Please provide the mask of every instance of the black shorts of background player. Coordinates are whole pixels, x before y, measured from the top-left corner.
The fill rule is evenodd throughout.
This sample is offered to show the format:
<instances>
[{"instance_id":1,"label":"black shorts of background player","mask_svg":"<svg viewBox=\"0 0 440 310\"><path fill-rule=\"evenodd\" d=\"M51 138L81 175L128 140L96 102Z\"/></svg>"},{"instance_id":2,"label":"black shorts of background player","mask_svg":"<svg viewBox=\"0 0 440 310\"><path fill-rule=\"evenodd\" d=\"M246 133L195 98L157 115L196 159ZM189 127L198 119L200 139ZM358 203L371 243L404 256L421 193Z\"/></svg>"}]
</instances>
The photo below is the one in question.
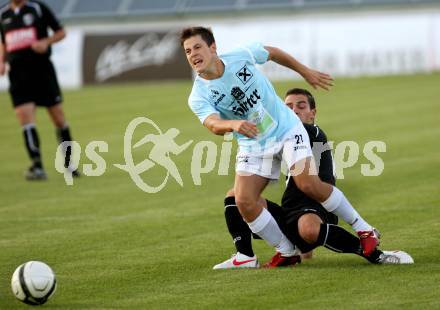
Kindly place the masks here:
<instances>
[{"instance_id":1,"label":"black shorts of background player","mask_svg":"<svg viewBox=\"0 0 440 310\"><path fill-rule=\"evenodd\" d=\"M55 126L59 142L72 141L69 129L62 106L62 96L53 64L50 59L51 51L51 45L62 40L65 36L65 32L62 26L48 7L39 1L17 0L12 0L0 9L0 29L1 33L0 54L0 75L6 74L7 62L9 67L8 75L10 83L9 91L18 121L22 127L26 148L32 163L31 167L26 171L26 179L31 180L42 180L47 178L41 159L40 144L35 122L36 106L45 106ZM69 166L71 154L71 146L67 144L64 150L65 158L65 168ZM47 28L53 29L53 34L49 36ZM78 171L72 171L74 177L79 175Z\"/></svg>"},{"instance_id":2,"label":"black shorts of background player","mask_svg":"<svg viewBox=\"0 0 440 310\"><path fill-rule=\"evenodd\" d=\"M275 203L260 197L260 203L264 205L276 220L284 234L304 253L309 253L318 246L324 246L336 252L351 253L367 258L370 262L379 263L384 261L384 254L376 249L368 258L363 255L359 238L353 235L341 227L337 226L338 218L324 209L321 205L301 192L296 185L292 177L289 177L285 191L283 195L281 208ZM333 162L331 152L327 145L327 138L324 132L315 124L316 108L315 101L311 93L304 89L295 88L288 91L285 97L285 103L296 113L303 123L308 133L313 150L317 151L314 155L318 169L318 174L321 180L334 185ZM237 252L233 257L215 266L214 269L244 268L255 268L259 266L258 260L252 249L252 234L248 226L243 220L236 206L233 190L229 190L225 199L225 217L228 229L233 239ZM275 267L293 265L302 259L298 257L283 257L277 253L265 267Z\"/></svg>"}]
</instances>

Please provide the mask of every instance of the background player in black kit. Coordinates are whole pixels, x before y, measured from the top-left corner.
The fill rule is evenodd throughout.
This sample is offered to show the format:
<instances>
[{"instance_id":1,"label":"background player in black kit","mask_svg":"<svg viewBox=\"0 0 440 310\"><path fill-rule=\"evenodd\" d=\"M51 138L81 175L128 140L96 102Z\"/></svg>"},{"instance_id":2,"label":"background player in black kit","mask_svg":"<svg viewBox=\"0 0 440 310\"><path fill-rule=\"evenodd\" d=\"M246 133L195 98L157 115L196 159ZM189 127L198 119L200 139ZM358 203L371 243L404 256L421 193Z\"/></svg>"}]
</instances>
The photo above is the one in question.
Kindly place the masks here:
<instances>
[{"instance_id":1,"label":"background player in black kit","mask_svg":"<svg viewBox=\"0 0 440 310\"><path fill-rule=\"evenodd\" d=\"M400 251L393 252L376 250L367 257L363 255L360 239L337 225L339 219L334 214L327 211L317 202L310 198L298 189L292 177L288 177L286 190L283 195L281 207L271 201L261 198L261 201L276 220L286 237L302 251L307 257L311 257L312 250L319 246L324 246L336 252L343 253L352 253L363 257L373 263L384 264L395 264L412 263L412 259L407 253ZM333 162L330 149L327 145L327 138L324 132L318 126L314 124L316 112L315 100L311 93L304 89L294 88L286 92L285 103L298 115L307 131L313 151L318 170L318 174L321 180L334 185L335 179L333 172ZM258 268L259 264L252 248L252 232L242 218L235 203L234 193L230 189L225 200L225 217L228 229L233 239L237 252L233 257L215 266L214 269L248 268ZM264 267L276 267L293 265L301 261L301 257L297 256L289 257L282 257L279 252Z\"/></svg>"},{"instance_id":2,"label":"background player in black kit","mask_svg":"<svg viewBox=\"0 0 440 310\"><path fill-rule=\"evenodd\" d=\"M61 105L62 97L53 65L50 59L51 51L51 45L62 40L65 36L65 31L49 8L41 2L24 0L12 0L0 9L0 29L1 33L0 56L0 76L6 73L6 61L9 65L9 75L10 86L9 90L17 117L22 127L27 151L32 162L32 166L27 170L25 175L28 180L41 180L47 178L42 164L39 139L35 124L35 106L45 106L55 126L59 143L72 140L67 122ZM65 150L65 167L67 168L70 161L71 149L69 145ZM53 34L48 36L48 28L53 29ZM72 171L73 176L79 176L78 171Z\"/></svg>"}]
</instances>

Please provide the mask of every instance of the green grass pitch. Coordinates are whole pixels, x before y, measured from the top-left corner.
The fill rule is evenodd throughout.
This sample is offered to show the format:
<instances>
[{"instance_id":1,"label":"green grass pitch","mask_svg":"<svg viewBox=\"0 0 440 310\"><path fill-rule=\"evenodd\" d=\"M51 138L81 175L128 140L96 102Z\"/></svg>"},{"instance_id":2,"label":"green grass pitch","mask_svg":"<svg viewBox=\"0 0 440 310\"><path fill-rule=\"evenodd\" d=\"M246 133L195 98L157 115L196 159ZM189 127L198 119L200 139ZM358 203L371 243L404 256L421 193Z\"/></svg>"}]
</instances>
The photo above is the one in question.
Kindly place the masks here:
<instances>
[{"instance_id":1,"label":"green grass pitch","mask_svg":"<svg viewBox=\"0 0 440 310\"><path fill-rule=\"evenodd\" d=\"M58 276L58 291L44 307L56 309L108 309L115 308L138 309L294 309L440 309L440 178L440 118L440 74L354 79L339 79L331 92L314 92L318 106L317 122L336 143L345 140L354 140L362 146L369 140L381 140L387 143L387 152L380 154L386 164L383 174L377 177L361 176L361 163L369 163L361 153L358 163L344 171L345 178L337 183L362 215L382 232L382 249L403 249L413 256L415 264L411 266L374 266L353 255L333 253L323 247L317 250L313 259L293 268L274 270L211 271L212 266L233 254L233 246L224 223L222 197L233 181L232 166L228 176L218 176L216 167L213 172L201 176L201 186L194 185L190 171L190 163L194 144L180 155L173 157L185 184L182 188L171 178L165 188L157 194L144 193L136 187L127 173L112 166L123 163L123 138L126 127L133 118L143 116L150 118L164 131L173 126L181 131L176 142L211 140L221 146L222 138L214 136L201 126L186 105L191 86L190 82L93 87L88 87L78 91L65 91L65 107L74 137L83 148L80 165L93 163L84 155L85 146L94 139L108 142L108 152L101 154L107 164L107 171L100 177L82 177L69 187L54 167L56 145L55 132L44 109L38 111L38 125L45 165L50 176L47 182L31 183L24 181L23 172L28 164L20 129L6 92L0 94L0 309L26 308L10 292L10 278L17 265L29 260L41 260L52 266ZM259 240L253 244L261 262L268 260L274 251ZM144 179L152 184L159 184L165 171L155 167L143 174ZM282 183L271 186L264 194L278 202L283 189ZM280 95L291 86L305 87L303 82L275 83ZM135 152L138 161L146 158L147 153ZM136 135L142 135L149 128L140 126Z\"/></svg>"}]
</instances>

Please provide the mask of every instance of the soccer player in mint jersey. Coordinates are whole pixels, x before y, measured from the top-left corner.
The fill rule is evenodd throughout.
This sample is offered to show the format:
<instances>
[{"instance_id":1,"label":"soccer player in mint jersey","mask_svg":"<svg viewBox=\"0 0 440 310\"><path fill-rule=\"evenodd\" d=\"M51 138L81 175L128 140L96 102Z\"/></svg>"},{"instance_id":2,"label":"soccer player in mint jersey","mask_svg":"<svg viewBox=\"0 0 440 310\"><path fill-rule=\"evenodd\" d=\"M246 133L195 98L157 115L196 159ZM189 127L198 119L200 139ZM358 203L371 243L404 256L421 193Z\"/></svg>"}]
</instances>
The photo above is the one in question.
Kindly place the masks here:
<instances>
[{"instance_id":1,"label":"soccer player in mint jersey","mask_svg":"<svg viewBox=\"0 0 440 310\"><path fill-rule=\"evenodd\" d=\"M318 246L322 246L339 253L349 253L356 254L365 258L372 263L379 264L405 264L413 262L411 257L403 251L381 251L377 248L367 257L363 255L359 238L353 235L341 227L337 226L338 220L334 214L327 211L317 202L311 199L298 189L292 177L289 177L283 197L281 207L272 201L261 199L261 201L276 220L285 234L302 252L302 256L282 257L278 253L264 266L269 268L293 265L301 261L301 257L311 258L313 249ZM285 104L296 113L306 128L318 167L318 174L321 180L335 186L335 178L333 172L333 162L330 149L327 144L327 137L321 128L314 124L316 113L316 106L314 98L311 93L304 89L295 88L287 91L285 98ZM236 205L233 190L229 190L225 199L225 217L227 226L237 252L232 257L221 263L215 265L213 269L258 268L259 263L252 247L252 233L240 214Z\"/></svg>"},{"instance_id":2,"label":"soccer player in mint jersey","mask_svg":"<svg viewBox=\"0 0 440 310\"><path fill-rule=\"evenodd\" d=\"M0 8L0 30L1 34L0 51L0 75L6 74L6 61L9 65L10 94L17 118L22 126L26 149L32 162L31 167L27 170L25 175L28 180L43 180L47 178L41 159L40 144L35 122L35 106L45 106L56 128L56 132L59 142L70 141L72 140L69 128L61 105L62 97L54 68L50 59L51 51L51 45L62 40L65 36L65 32L62 26L48 7L39 1L11 0L9 3ZM71 152L71 146L67 146L65 150L65 167L69 167ZM72 171L73 176L79 176L78 171ZM48 35L48 27L52 30L54 34Z\"/></svg>"},{"instance_id":3,"label":"soccer player in mint jersey","mask_svg":"<svg viewBox=\"0 0 440 310\"><path fill-rule=\"evenodd\" d=\"M326 210L333 213L352 226L357 233L362 236L362 247L365 255L370 255L379 243L377 232L354 209L340 190L330 184L322 182L317 175L309 172L316 169L307 133L299 118L280 100L268 79L256 68L256 64L262 64L270 60L274 61L299 73L312 87L327 89L331 84L332 79L329 75L310 69L282 50L257 43L251 44L219 56L216 50L216 45L212 31L203 27L195 27L182 30L181 42L188 61L197 74L188 102L190 107L205 127L215 134L222 135L232 131L238 142L239 148L237 159L234 191L238 209L252 232L258 235L277 250L281 258L298 255L299 251L285 236L272 216L259 201L260 195L270 180L279 179L281 158L286 162L294 177L294 181L300 190L313 199L321 203Z\"/></svg>"}]
</instances>

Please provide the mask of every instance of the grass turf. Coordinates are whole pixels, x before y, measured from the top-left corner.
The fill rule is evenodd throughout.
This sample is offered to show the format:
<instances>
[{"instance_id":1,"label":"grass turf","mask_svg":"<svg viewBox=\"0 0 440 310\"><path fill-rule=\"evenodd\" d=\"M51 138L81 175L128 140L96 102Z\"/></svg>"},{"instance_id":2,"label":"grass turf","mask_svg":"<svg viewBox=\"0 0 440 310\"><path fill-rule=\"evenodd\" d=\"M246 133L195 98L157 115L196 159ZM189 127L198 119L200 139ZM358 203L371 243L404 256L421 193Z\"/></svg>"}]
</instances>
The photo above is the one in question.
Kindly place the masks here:
<instances>
[{"instance_id":1,"label":"grass turf","mask_svg":"<svg viewBox=\"0 0 440 310\"><path fill-rule=\"evenodd\" d=\"M308 307L315 309L342 308L355 309L434 309L440 307L439 221L440 213L440 148L437 140L440 135L439 74L355 79L341 79L331 92L315 92L318 106L318 123L336 143L346 140L355 140L362 147L358 163L344 170L345 179L338 181L339 186L364 217L383 232L382 249L403 249L413 256L416 263L411 266L374 266L353 255L336 254L325 249L318 249L314 258L294 268L270 270L211 271L212 266L228 257L234 251L224 223L222 200L225 192L233 183L233 170L226 176L218 176L216 170L202 176L202 186L194 186L190 171L190 163L194 144L179 156L172 156L179 168L184 184L182 188L171 178L163 190L156 194L147 194L137 188L126 172L112 166L123 162L123 137L126 126L134 117L145 116L151 119L164 131L173 126L181 131L176 140L180 145L192 138L195 142L206 140L217 142L219 149L223 138L213 136L197 122L186 103L191 86L190 82L94 87L65 92L65 108L74 137L82 147L81 164L93 163L83 154L87 143L94 140L105 140L109 146L109 151L100 155L108 162L105 174L99 177L82 177L69 187L54 167L56 144L55 133L44 110L38 110L38 129L42 143L43 157L49 176L48 182L30 183L23 179L22 173L28 162L19 128L6 93L0 93L0 166L0 309L27 307L15 300L10 290L10 278L17 265L29 260L42 260L52 266L58 277L58 291L45 307L66 309L125 308L161 309L166 308L192 309L217 308L263 309ZM377 177L363 177L360 172L362 163L368 163L362 153L363 144L371 140L381 140L387 143L387 152L380 154L386 164L383 174ZM159 184L165 171L156 167L142 175L149 184ZM261 261L271 258L272 250L261 241L253 243ZM283 184L268 187L265 195L279 202ZM292 85L305 87L301 82L274 84L281 94ZM152 131L146 127L140 127L138 136ZM138 161L146 158L147 153L136 152Z\"/></svg>"}]
</instances>

